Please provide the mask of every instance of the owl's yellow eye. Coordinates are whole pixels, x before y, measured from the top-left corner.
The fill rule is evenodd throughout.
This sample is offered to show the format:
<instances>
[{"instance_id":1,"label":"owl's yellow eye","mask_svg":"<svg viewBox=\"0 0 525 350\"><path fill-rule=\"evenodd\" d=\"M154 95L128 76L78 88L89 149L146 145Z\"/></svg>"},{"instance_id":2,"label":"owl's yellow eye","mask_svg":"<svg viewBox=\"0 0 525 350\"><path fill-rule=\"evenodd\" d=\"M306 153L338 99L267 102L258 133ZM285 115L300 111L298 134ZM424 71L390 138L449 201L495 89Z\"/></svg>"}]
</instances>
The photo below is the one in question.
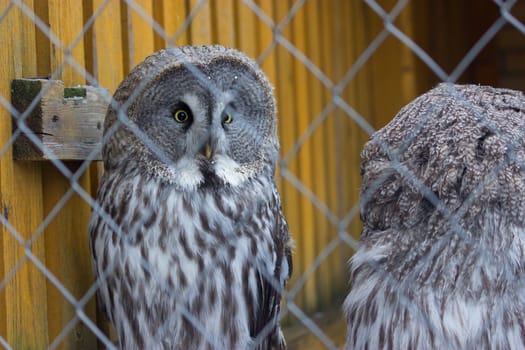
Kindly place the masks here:
<instances>
[{"instance_id":1,"label":"owl's yellow eye","mask_svg":"<svg viewBox=\"0 0 525 350\"><path fill-rule=\"evenodd\" d=\"M177 109L174 114L174 118L176 122L181 123L187 123L189 120L190 122L190 112L185 109Z\"/></svg>"},{"instance_id":2,"label":"owl's yellow eye","mask_svg":"<svg viewBox=\"0 0 525 350\"><path fill-rule=\"evenodd\" d=\"M231 113L225 113L223 119L223 123L226 124L230 124L233 120Z\"/></svg>"}]
</instances>

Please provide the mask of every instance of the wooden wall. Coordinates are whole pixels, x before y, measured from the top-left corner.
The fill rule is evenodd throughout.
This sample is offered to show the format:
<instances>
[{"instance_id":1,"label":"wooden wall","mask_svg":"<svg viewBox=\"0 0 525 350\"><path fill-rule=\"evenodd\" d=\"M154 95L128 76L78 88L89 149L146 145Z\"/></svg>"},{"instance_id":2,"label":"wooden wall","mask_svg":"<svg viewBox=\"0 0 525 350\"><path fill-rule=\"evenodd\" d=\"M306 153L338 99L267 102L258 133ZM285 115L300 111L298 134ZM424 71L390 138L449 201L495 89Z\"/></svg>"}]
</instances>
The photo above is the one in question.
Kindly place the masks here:
<instances>
[{"instance_id":1,"label":"wooden wall","mask_svg":"<svg viewBox=\"0 0 525 350\"><path fill-rule=\"evenodd\" d=\"M256 0L253 5L259 7L260 17L242 0L138 0L132 1L74 0L22 0L23 6L0 0L0 96L9 101L11 79L20 77L51 76L68 84L97 84L113 91L130 69L155 50L174 45L218 43L238 48L258 60L276 89L283 162L278 178L286 215L296 243L294 276L289 286L292 299L307 315L339 306L348 286L347 261L354 250L340 237L358 238L360 226L356 209L360 185L359 152L369 136L362 126L382 127L405 104L415 97L430 78L421 83L419 72L425 70L407 46L391 35L385 34L383 20L361 0L311 0L304 3L286 0ZM0 229L0 337L15 349L42 349L51 344L67 349L93 349L97 339L85 324L80 322L71 301L82 303L85 317L97 323L95 297L87 293L93 283L86 230L91 208L79 194L71 190L71 181L51 162L13 162L8 141L11 136L11 115L8 109L0 106L0 204L3 224ZM408 36L421 37L422 17L415 9L429 7L420 1L404 7L394 23ZM96 191L99 166L70 162L65 164L71 173L79 171L77 183L89 194ZM379 1L386 11L391 11L396 0ZM368 58L366 50L372 42L379 47ZM55 284L61 284L71 293L64 297ZM44 265L56 279L52 281L41 270ZM288 314L286 322L297 323L297 316ZM338 85L344 76L351 79L343 86ZM316 259L327 248L325 259ZM87 79L84 70L97 80ZM363 120L356 122L349 114ZM283 35L278 41L275 34Z\"/></svg>"}]
</instances>

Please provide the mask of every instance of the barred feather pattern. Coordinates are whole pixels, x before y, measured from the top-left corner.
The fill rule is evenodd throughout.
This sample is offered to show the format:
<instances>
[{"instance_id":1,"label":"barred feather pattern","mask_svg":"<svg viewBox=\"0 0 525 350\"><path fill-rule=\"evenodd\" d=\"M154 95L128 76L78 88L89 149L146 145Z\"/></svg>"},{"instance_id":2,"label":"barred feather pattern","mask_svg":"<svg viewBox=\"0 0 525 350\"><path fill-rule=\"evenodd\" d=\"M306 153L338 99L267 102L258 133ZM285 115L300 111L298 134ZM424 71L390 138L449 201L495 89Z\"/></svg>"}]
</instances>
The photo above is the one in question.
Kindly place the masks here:
<instances>
[{"instance_id":1,"label":"barred feather pattern","mask_svg":"<svg viewBox=\"0 0 525 350\"><path fill-rule=\"evenodd\" d=\"M363 181L361 211L364 224L360 248L351 260L351 289L344 304L348 327L345 349L525 349L525 150L525 96L520 92L483 86L442 84L404 107L390 124L376 133L362 151L362 169Z\"/></svg>"},{"instance_id":2,"label":"barred feather pattern","mask_svg":"<svg viewBox=\"0 0 525 350\"><path fill-rule=\"evenodd\" d=\"M236 187L212 183L203 185L194 191L181 191L175 186L155 178L134 174L132 170L106 173L99 188L98 201L106 215L95 212L90 223L91 245L101 300L118 334L121 349L232 349L284 349L286 345L278 324L281 293L291 272L290 238L281 210L279 198L271 177L255 177Z\"/></svg>"}]
</instances>

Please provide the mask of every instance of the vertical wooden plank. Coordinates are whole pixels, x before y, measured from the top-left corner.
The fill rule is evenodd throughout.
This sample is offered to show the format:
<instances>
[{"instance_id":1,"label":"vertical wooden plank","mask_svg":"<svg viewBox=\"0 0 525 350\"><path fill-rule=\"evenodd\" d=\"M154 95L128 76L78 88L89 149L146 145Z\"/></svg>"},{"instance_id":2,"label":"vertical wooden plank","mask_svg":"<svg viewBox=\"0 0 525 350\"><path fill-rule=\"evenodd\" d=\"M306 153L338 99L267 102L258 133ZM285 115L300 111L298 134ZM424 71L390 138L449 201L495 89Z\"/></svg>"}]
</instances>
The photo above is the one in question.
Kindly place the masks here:
<instances>
[{"instance_id":1,"label":"vertical wooden plank","mask_svg":"<svg viewBox=\"0 0 525 350\"><path fill-rule=\"evenodd\" d=\"M337 108L334 113L336 166L337 202L337 216L343 219L357 202L352 195L352 190L359 189L352 174L354 158L359 155L359 149L353 147L356 123L342 109ZM352 37L351 25L356 20L357 14L348 11L349 2L341 1L334 1L332 5L333 41L334 45L331 53L334 64L333 75L334 83L338 84L352 65L354 59L355 43ZM332 295L337 295L343 280L336 277L345 275L345 263L350 256L347 244L340 244L335 250L331 257L333 261L331 288ZM354 80L340 93L340 97L355 108L357 84ZM346 226L347 232L351 230ZM339 43L347 43L342 45Z\"/></svg>"},{"instance_id":2,"label":"vertical wooden plank","mask_svg":"<svg viewBox=\"0 0 525 350\"><path fill-rule=\"evenodd\" d=\"M295 112L294 108L293 91L294 87L294 73L292 57L285 47L280 46L276 46L275 50L276 64L276 95L278 106L280 113L279 124L281 147L281 154L284 155L288 154L292 148L297 136L295 121L293 116ZM302 235L301 218L299 210L299 206L300 198L296 188L287 180L283 179L281 188L282 192L281 194L283 205L283 210L288 222L289 228L296 242L296 247L294 257L294 273L290 282L290 288L292 288L304 271L305 267L299 257L302 252ZM282 21L290 9L290 1L275 0L273 4L274 6L274 22L278 23ZM298 172L298 165L297 158L293 158L287 165L287 170L297 176ZM303 306L304 291L300 291L294 300L299 306ZM291 26L286 26L280 34L290 38L291 36Z\"/></svg>"},{"instance_id":3,"label":"vertical wooden plank","mask_svg":"<svg viewBox=\"0 0 525 350\"><path fill-rule=\"evenodd\" d=\"M258 23L257 17L249 7L243 2L236 2L236 29L238 41L238 45L247 55L251 57L256 58L257 54L258 43L256 38L257 36L256 32Z\"/></svg>"},{"instance_id":4,"label":"vertical wooden plank","mask_svg":"<svg viewBox=\"0 0 525 350\"><path fill-rule=\"evenodd\" d=\"M121 5L120 1L110 1L106 6L104 0L84 0L84 15L85 21L95 13L98 12L101 6L105 6L97 17L92 29L92 34L85 39L91 41L91 45L86 45L86 65L89 71L98 82L99 85L108 89L110 95L112 95L124 77L123 55L122 48L122 34L120 22L114 19L121 19ZM103 166L102 162L95 162L90 165L90 174L91 196L95 198L100 177L103 172ZM110 336L109 325L106 321L106 316L100 312L101 308L96 306L96 318L98 327Z\"/></svg>"},{"instance_id":5,"label":"vertical wooden plank","mask_svg":"<svg viewBox=\"0 0 525 350\"><path fill-rule=\"evenodd\" d=\"M213 31L213 42L228 47L234 47L236 44L235 15L234 8L234 0L216 0L211 2L212 9Z\"/></svg>"},{"instance_id":6,"label":"vertical wooden plank","mask_svg":"<svg viewBox=\"0 0 525 350\"><path fill-rule=\"evenodd\" d=\"M413 9L412 15L410 21L413 25L414 30L412 38L426 51L429 52L430 31L432 33L435 29L431 27L431 22L436 14L431 9L431 1L426 0L422 1L411 2L410 5ZM417 94L419 94L430 89L434 85L433 81L433 75L423 61L416 57L414 62L416 74L415 76L416 80L416 88Z\"/></svg>"},{"instance_id":7,"label":"vertical wooden plank","mask_svg":"<svg viewBox=\"0 0 525 350\"><path fill-rule=\"evenodd\" d=\"M52 31L55 35L63 43L64 50L57 46L52 42L50 42L50 50L51 64L52 73L61 68L60 76L62 80L71 82L84 83L85 79L83 75L70 65L66 63L66 56L71 56L79 65L83 67L85 61L83 43L83 35L74 45L74 40L80 35L83 21L82 8L77 1L48 0L48 18L50 24L60 23L59 26L52 26ZM70 53L67 52L70 48ZM63 67L60 66L65 63Z\"/></svg>"},{"instance_id":8,"label":"vertical wooden plank","mask_svg":"<svg viewBox=\"0 0 525 350\"><path fill-rule=\"evenodd\" d=\"M90 211L89 205L79 196L75 194L61 207L57 216L52 219L44 232L46 251L46 265L68 291L77 298L81 298L91 285L93 280L88 241L86 234ZM82 30L83 22L83 9L76 0L48 0L47 13L50 29L62 43L65 48L70 47L79 35L83 36ZM54 340L62 331L65 325L75 317L75 309L52 283L48 281L48 317L50 342ZM72 185L52 163L45 163L42 167L44 187L44 211L46 215L52 211ZM84 76L67 63L61 71L61 66L66 60L68 49L62 50L51 41L39 43L39 51L45 44L50 45L50 57L39 56L39 60L48 61L44 66L50 66L49 74L58 73L57 79L63 80L66 85L83 84L85 80ZM70 332L61 335L61 349L94 349L96 342L95 337L83 323L77 322ZM79 39L70 54L80 67L85 67L85 57L83 39ZM90 178L88 170L79 178L78 182L89 194L90 190ZM95 320L95 306L93 301L85 306L84 311ZM73 173L77 170L80 162L71 162L66 165Z\"/></svg>"},{"instance_id":9,"label":"vertical wooden plank","mask_svg":"<svg viewBox=\"0 0 525 350\"><path fill-rule=\"evenodd\" d=\"M212 42L211 12L211 6L209 2L205 2L201 7L199 0L189 0L190 7L189 12L196 10L199 5L198 11L196 15L193 19L190 25L190 41L191 45L206 45Z\"/></svg>"},{"instance_id":10,"label":"vertical wooden plank","mask_svg":"<svg viewBox=\"0 0 525 350\"><path fill-rule=\"evenodd\" d=\"M86 66L89 67L89 71L97 80L100 86L108 89L111 96L123 78L124 74L123 65L122 38L122 34L120 22L121 14L121 5L119 1L111 1L106 4L104 0L84 0L84 14L85 22L95 13L102 9L94 23L89 37L90 45L86 45Z\"/></svg>"},{"instance_id":11,"label":"vertical wooden plank","mask_svg":"<svg viewBox=\"0 0 525 350\"><path fill-rule=\"evenodd\" d=\"M326 161L324 154L326 143L324 130L327 124L323 122L311 136L313 185L313 191L321 202L326 205L328 204L328 195L327 182L331 180L327 178L328 172ZM305 22L306 30L305 35L308 39L306 43L306 54L316 66L323 70L322 63L320 19L320 1L316 0L305 3L305 10L306 11ZM309 73L308 78L308 106L311 117L316 119L326 105L326 89L317 77ZM317 247L316 254L320 254L326 247L337 232L331 226L327 218L323 212L317 210L313 215L315 219L314 234L312 241ZM330 293L331 288L325 288L331 285L330 276L332 272L330 269L329 259L322 261L316 272L316 277L318 286L317 290L320 306L327 306L331 302Z\"/></svg>"},{"instance_id":12,"label":"vertical wooden plank","mask_svg":"<svg viewBox=\"0 0 525 350\"><path fill-rule=\"evenodd\" d=\"M37 52L39 56L45 58L38 61L37 70L37 77L46 77L50 74L51 70L50 65L50 60L48 59L51 55L51 48L50 41L48 35L37 27L36 30L36 42ZM37 17L41 19L43 23L49 24L48 1L36 1L34 4L34 11Z\"/></svg>"},{"instance_id":13,"label":"vertical wooden plank","mask_svg":"<svg viewBox=\"0 0 525 350\"><path fill-rule=\"evenodd\" d=\"M257 42L258 46L257 52L266 56L257 58L257 60L270 82L275 88L276 99L279 99L278 91L280 90L279 79L279 75L277 69L277 60L278 56L275 47L267 52L268 49L271 48L274 41L274 28L265 24L261 21L257 31L258 38ZM292 205L286 206L287 201L284 195L283 183L287 183L282 178L280 174L280 166L277 166L275 179L282 201L283 209L286 215ZM262 0L258 0L257 3L261 10L270 18L274 15L275 10L273 1ZM294 284L297 279L299 274L297 259L297 249L293 253L294 272L292 276L292 280L288 284L286 290L292 289ZM282 118L286 118L281 109L281 105L278 100L278 111L277 115L278 121L278 130L279 140L282 145L282 137L283 133L281 129L283 124ZM300 232L294 230L294 223L290 227L292 239L296 240L299 236ZM289 324L292 319L289 314L282 322L283 325ZM283 310L285 310L286 301L283 298ZM287 221L290 225L290 218L286 216ZM298 302L301 296L294 301Z\"/></svg>"},{"instance_id":14,"label":"vertical wooden plank","mask_svg":"<svg viewBox=\"0 0 525 350\"><path fill-rule=\"evenodd\" d=\"M339 43L344 42L342 24L340 20L341 8L341 3L337 0L331 0L331 12L329 22L328 22L332 31L331 36L333 40L332 47L329 60L333 66L332 73L332 81L337 82L341 79L343 72L343 66L346 62L344 47L342 51ZM336 194L336 213L341 219L345 214L342 203L345 194L342 192L343 183L346 179L342 176L343 158L343 149L341 123L345 116L344 112L338 107L334 112L334 148L336 171L337 174L335 183L337 187ZM340 54L333 54L337 51L341 50Z\"/></svg>"},{"instance_id":15,"label":"vertical wooden plank","mask_svg":"<svg viewBox=\"0 0 525 350\"><path fill-rule=\"evenodd\" d=\"M258 57L256 57L257 61L267 76L272 86L277 87L277 82L276 51L274 45L274 28L261 22L257 32L258 38L258 48L257 52L260 53ZM257 3L263 13L270 18L272 18L274 11L274 6L272 1L262 0L258 0ZM275 178L279 193L282 193L282 179L280 173L280 167L277 166ZM280 120L282 116L281 112L278 108L277 119L278 117L278 132L280 136Z\"/></svg>"},{"instance_id":16,"label":"vertical wooden plank","mask_svg":"<svg viewBox=\"0 0 525 350\"><path fill-rule=\"evenodd\" d=\"M360 153L364 144L369 137L368 133L352 118L346 117L352 120L347 123L347 137L346 148L353 150L346 159L346 166L345 173L348 178L346 190L346 203L344 204L346 215L353 209L359 209L360 189L361 185L360 162ZM363 10L366 4L362 2L343 2L342 20L345 25L345 29L347 41L353 43L348 46L347 54L350 62L356 62L369 45L372 39L368 37L365 25L366 21L363 15ZM347 98L350 103L360 114L366 120L371 117L371 101L367 93L369 86L370 70L369 65L365 64L354 79L353 87L347 91ZM359 240L362 228L358 210L357 215L353 216L346 230L355 240ZM340 267L345 266L351 256L355 252L353 248L343 244L340 250ZM336 280L334 289L339 292L347 287L341 280ZM345 15L353 17L354 21L346 21ZM352 67L351 65L344 68L345 72ZM341 274L346 270L340 269Z\"/></svg>"},{"instance_id":17,"label":"vertical wooden plank","mask_svg":"<svg viewBox=\"0 0 525 350\"><path fill-rule=\"evenodd\" d=\"M371 81L371 95L374 101L381 101L381 103L374 103L374 112L375 116L374 125L376 129L381 127L388 123L391 119L405 103L403 90L400 85L402 78L402 72L401 68L403 63L402 58L405 44L401 42L393 36L389 36L382 44L370 59L369 63L372 71ZM371 10L370 11L368 30L374 38L384 27L384 20ZM386 11L390 11L397 2L394 0L382 0L377 3ZM437 5L439 2L432 2Z\"/></svg>"},{"instance_id":18,"label":"vertical wooden plank","mask_svg":"<svg viewBox=\"0 0 525 350\"><path fill-rule=\"evenodd\" d=\"M336 143L336 121L337 115L334 110L328 117L324 124L323 132L326 142L323 151L325 159L325 167L327 174L327 179L325 183L327 188L327 204L333 213L338 214L338 193L339 189L338 172L338 163ZM321 59L322 68L325 73L332 81L336 80L334 69L335 61L334 57L337 51L336 40L334 37L333 23L336 12L332 7L333 3L324 1L320 5L320 11ZM330 269L330 286L332 286L337 279L347 275L345 271L339 275L336 273L342 269L338 256L338 252L336 251L328 258L328 265ZM323 96L323 104L330 103L333 97L330 93Z\"/></svg>"},{"instance_id":19,"label":"vertical wooden plank","mask_svg":"<svg viewBox=\"0 0 525 350\"><path fill-rule=\"evenodd\" d=\"M361 185L360 164L360 153L364 143L369 136L353 118L345 113L343 117L344 128L342 128L343 148L350 150L344 157L342 162L343 190L344 196L342 202L343 213L346 217L352 209L359 208L359 190ZM364 9L367 5L361 2L342 2L339 19L343 27L344 42L348 43L345 47L345 55L347 63L343 68L345 74L349 70L370 44L371 40L366 29L366 20L364 16ZM342 96L348 104L352 106L362 117L368 120L372 114L369 93L370 66L368 62L363 65L344 91ZM339 258L339 273L343 274L348 272L343 268L354 251L352 248L344 244L338 248ZM361 223L358 215L355 215L345 230L358 242L361 232ZM334 293L339 293L347 287L340 279L334 279L333 284ZM348 21L349 16L352 20Z\"/></svg>"},{"instance_id":20,"label":"vertical wooden plank","mask_svg":"<svg viewBox=\"0 0 525 350\"><path fill-rule=\"evenodd\" d=\"M163 28L166 36L162 37L155 32L155 49L158 50L164 48L176 46L185 45L188 43L188 31L186 30L181 31L187 18L186 0L158 0L153 2L153 8L155 19Z\"/></svg>"},{"instance_id":21,"label":"vertical wooden plank","mask_svg":"<svg viewBox=\"0 0 525 350\"><path fill-rule=\"evenodd\" d=\"M351 23L355 21L358 14L349 12L347 8L348 2L340 1L335 1L334 5L333 20L335 27L335 31L336 43L349 43L346 45L337 45L336 49L338 53L333 52L335 63L335 83L339 83L353 63L355 59L357 49L355 43L350 43L353 38ZM338 117L336 131L338 146L338 163L340 164L338 174L340 180L339 197L339 213L343 218L350 209L349 198L349 189L353 180L350 175L348 167L356 150L352 149L350 137L353 130L352 116L350 116L344 111L338 109L337 112ZM356 79L353 79L341 93L340 97L353 108L359 111L356 97L358 86ZM352 150L349 152L341 152L346 149ZM347 16L351 16L349 21Z\"/></svg>"},{"instance_id":22,"label":"vertical wooden plank","mask_svg":"<svg viewBox=\"0 0 525 350\"><path fill-rule=\"evenodd\" d=\"M417 96L416 64L415 63L416 59L415 55L409 47L405 45L403 45L400 52L401 58L401 87L403 95L403 99L402 104L404 105L408 103ZM414 38L414 25L412 19L414 15L413 13L414 7L413 3L409 3L399 16L399 23L400 28L405 34L411 38Z\"/></svg>"},{"instance_id":23,"label":"vertical wooden plank","mask_svg":"<svg viewBox=\"0 0 525 350\"><path fill-rule=\"evenodd\" d=\"M32 263L26 260L0 291L0 334L13 349L42 349L47 347L48 341L46 311L46 278ZM25 240L30 239L40 223L43 215L42 201L41 168L39 164L12 161L11 147L0 159L0 207L1 213ZM2 50L0 57L0 94L9 101L11 79L18 77L36 75L37 57L35 47L35 31L33 22L14 5L0 23L0 43ZM24 249L4 225L0 225L0 280L3 281L25 258ZM3 107L0 107L0 122L4 127L0 128L0 145L4 146L11 136L11 113ZM31 251L41 262L45 263L45 253L43 241L38 240L31 245ZM0 13L8 7L9 1L0 0ZM33 1L23 2L29 9L33 8Z\"/></svg>"},{"instance_id":24,"label":"vertical wooden plank","mask_svg":"<svg viewBox=\"0 0 525 350\"><path fill-rule=\"evenodd\" d=\"M295 86L294 90L296 135L299 136L304 134L308 128L313 117L312 111L309 107L308 84L308 77L310 74L307 67L297 59L294 62L294 82ZM313 263L319 251L315 246L315 235L314 210L313 205L309 198L304 195L300 194L300 200L299 205L302 221L301 239L302 253L301 257L303 265L306 271ZM312 154L312 143L308 141L302 145L300 151L294 156L298 158L299 166L298 176L304 186L310 190L313 190L313 179L312 175L313 169L311 160ZM303 54L306 52L306 28L304 7L295 14L291 24L293 35L293 42L296 48ZM317 274L313 273L308 278L303 288L305 293L303 309L308 312L313 312L316 308L318 300L317 289Z\"/></svg>"},{"instance_id":25,"label":"vertical wooden plank","mask_svg":"<svg viewBox=\"0 0 525 350\"><path fill-rule=\"evenodd\" d=\"M258 32L258 46L259 44L258 52L262 54L271 47L274 40L273 28L261 22ZM275 85L276 81L276 52L273 48L266 56L261 59L257 58L260 65L268 77L271 83ZM274 11L273 1L259 0L257 3L265 15L271 18Z\"/></svg>"},{"instance_id":26,"label":"vertical wooden plank","mask_svg":"<svg viewBox=\"0 0 525 350\"><path fill-rule=\"evenodd\" d=\"M274 32L272 27L261 22L257 32L258 38L257 42L258 46L259 57L256 57L257 61L267 76L272 86L277 87L277 82L276 51L274 48L267 52L272 46L274 39ZM272 1L264 0L258 0L257 4L266 15L270 18L272 18L274 11L274 6ZM280 167L277 166L275 177L279 193L282 193L282 180L280 174ZM278 134L280 135L280 121L283 116L278 104L278 110L277 114L278 122ZM260 56L264 54L264 58ZM281 142L280 136L279 138L280 142Z\"/></svg>"},{"instance_id":27,"label":"vertical wooden plank","mask_svg":"<svg viewBox=\"0 0 525 350\"><path fill-rule=\"evenodd\" d=\"M90 214L90 207L78 195L74 195L65 205L51 222L45 232L46 247L48 267L60 281L66 289L78 299L82 297L92 284L93 280L89 249L86 231ZM60 291L49 283L48 302L48 316L50 341L54 340L62 331L65 325L75 317L75 308L65 300ZM45 199L44 203L46 214L50 212L70 187L70 183L51 165L47 165L43 168L45 183L44 191ZM96 338L83 323L78 322L71 331L64 335L59 348L66 349L95 349ZM95 301L91 300L84 308L84 312L93 320L96 319ZM78 183L89 192L89 174L85 174L79 179ZM72 172L77 169L79 165L72 162L67 166Z\"/></svg>"},{"instance_id":28,"label":"vertical wooden plank","mask_svg":"<svg viewBox=\"0 0 525 350\"><path fill-rule=\"evenodd\" d=\"M133 0L133 6L121 0L122 22L123 43L124 73L126 74L134 67L155 51L155 40L154 31L150 22L153 17L153 7L152 0Z\"/></svg>"},{"instance_id":29,"label":"vertical wooden plank","mask_svg":"<svg viewBox=\"0 0 525 350\"><path fill-rule=\"evenodd\" d=\"M353 33L351 37L355 47L354 56L354 60L357 60L360 55L364 52L380 31L371 33L368 23L370 22L370 12L367 4L360 2L353 2L349 10L355 19L352 23L351 29ZM372 65L369 59L362 67L354 79L356 86L354 86L355 99L354 103L358 105L360 113L369 123L373 123L375 112L374 108L375 104L373 100L372 87ZM361 133L358 135L360 139L360 149L370 136L365 131L361 129Z\"/></svg>"},{"instance_id":30,"label":"vertical wooden plank","mask_svg":"<svg viewBox=\"0 0 525 350\"><path fill-rule=\"evenodd\" d=\"M259 26L257 29L257 42L258 46L257 51L260 55L255 58L267 76L271 84L275 87L276 81L277 80L276 53L275 47L273 47L274 37L274 28L271 26L266 24L261 21ZM265 15L271 18L273 16L274 6L272 1L258 0L257 4ZM280 111L278 111L278 119L280 119Z\"/></svg>"},{"instance_id":31,"label":"vertical wooden plank","mask_svg":"<svg viewBox=\"0 0 525 350\"><path fill-rule=\"evenodd\" d=\"M467 32L467 41L463 45L464 56L471 47L497 19L500 15L499 6L493 2L476 2L471 0L463 3L463 8L458 25L458 30ZM502 53L498 48L499 39L488 42L469 67L466 73L462 75L461 82L475 82L479 84L496 86L501 75L503 75L501 64L497 63L501 59ZM521 73L517 72L513 72L512 76L516 83L509 82L509 84L504 87L525 90L525 82ZM525 2L518 2L512 7L512 12L515 17L523 23L525 12ZM522 56L517 60L523 64L523 43L525 35L521 32L521 40L515 43L520 46L517 53L521 52ZM497 37L501 38L501 33Z\"/></svg>"},{"instance_id":32,"label":"vertical wooden plank","mask_svg":"<svg viewBox=\"0 0 525 350\"><path fill-rule=\"evenodd\" d=\"M277 77L277 73L275 49L268 50L273 46L272 44L274 40L274 35L272 26L261 23L258 31L257 32L257 42L258 46L257 51L261 53L258 57L254 57L268 78L268 79L274 88L276 87ZM272 18L274 10L272 1L258 0L256 3L260 8L268 17ZM275 174L275 181L280 194L282 193L280 168L278 165ZM280 123L281 115L280 110L277 110L277 119L278 133L280 136Z\"/></svg>"}]
</instances>

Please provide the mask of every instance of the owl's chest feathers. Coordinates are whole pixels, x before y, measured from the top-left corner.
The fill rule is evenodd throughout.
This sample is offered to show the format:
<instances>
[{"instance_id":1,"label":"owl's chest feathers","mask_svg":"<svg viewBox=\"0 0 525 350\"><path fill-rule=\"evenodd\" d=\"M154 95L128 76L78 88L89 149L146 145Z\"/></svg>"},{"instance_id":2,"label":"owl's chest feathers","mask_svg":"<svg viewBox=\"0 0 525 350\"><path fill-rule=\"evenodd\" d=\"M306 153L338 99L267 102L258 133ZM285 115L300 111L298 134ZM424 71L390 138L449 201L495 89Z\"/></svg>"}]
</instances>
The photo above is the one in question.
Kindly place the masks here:
<instances>
[{"instance_id":1,"label":"owl's chest feathers","mask_svg":"<svg viewBox=\"0 0 525 350\"><path fill-rule=\"evenodd\" d=\"M112 190L106 189L113 202L107 210L121 230L123 239L107 238L120 247L121 252L139 251L143 259L161 270L161 274L165 276L174 264L184 266L188 275L194 275L209 265L251 259L272 274L275 260L275 249L271 234L273 227L271 203L271 187L262 180L255 180L242 188L234 189L230 187L200 190L191 192L182 192L173 187L153 180L147 181L137 179L112 185ZM127 259L125 255L121 254L122 258Z\"/></svg>"},{"instance_id":2,"label":"owl's chest feathers","mask_svg":"<svg viewBox=\"0 0 525 350\"><path fill-rule=\"evenodd\" d=\"M271 180L256 179L238 188L229 187L183 192L168 184L137 177L124 181L108 177L103 182L98 194L99 202L112 220L112 224L99 215L94 215L91 224L93 250L96 257L99 271L104 271L106 265L113 266L112 277L122 280L128 291L112 291L122 294L123 305L133 305L133 310L144 308L146 314L160 315L152 325L162 321L164 313L171 315L167 328L178 334L196 335L194 340L187 340L187 344L196 344L200 338L192 327L186 329L181 315L175 310L185 310L192 314L213 338L222 342L221 335L230 334L231 338L226 339L223 348L247 348L250 337L250 319L259 317L260 289L261 279L274 277L279 270L278 265L285 265L277 257L281 253L273 237L277 223L274 219L276 204ZM101 288L107 299L114 280L110 277L108 283ZM280 270L288 271L287 265Z\"/></svg>"}]
</instances>

